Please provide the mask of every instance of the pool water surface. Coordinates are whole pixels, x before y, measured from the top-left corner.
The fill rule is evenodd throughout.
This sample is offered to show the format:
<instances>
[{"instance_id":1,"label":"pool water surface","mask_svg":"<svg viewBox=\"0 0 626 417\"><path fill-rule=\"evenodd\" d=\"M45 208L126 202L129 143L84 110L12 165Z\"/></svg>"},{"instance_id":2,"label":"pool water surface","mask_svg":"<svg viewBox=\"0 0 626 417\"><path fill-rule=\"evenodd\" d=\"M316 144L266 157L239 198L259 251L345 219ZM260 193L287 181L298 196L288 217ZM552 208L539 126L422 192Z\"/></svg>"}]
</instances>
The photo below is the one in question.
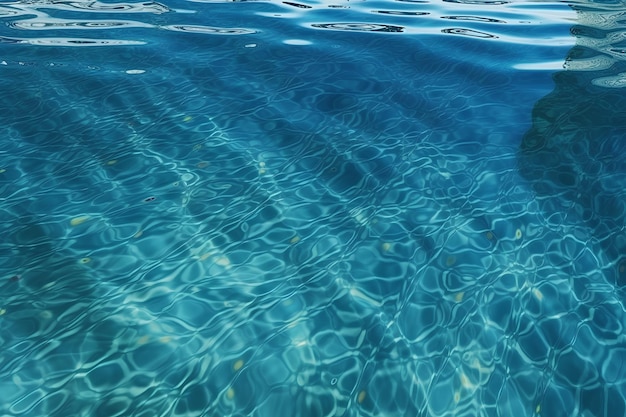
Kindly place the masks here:
<instances>
[{"instance_id":1,"label":"pool water surface","mask_svg":"<svg viewBox=\"0 0 626 417\"><path fill-rule=\"evenodd\" d=\"M545 2L500 0L298 1L203 1L121 2L38 0L0 2L0 352L0 417L227 416L612 417L626 415L626 233L626 119L625 4L621 2Z\"/></svg>"}]
</instances>

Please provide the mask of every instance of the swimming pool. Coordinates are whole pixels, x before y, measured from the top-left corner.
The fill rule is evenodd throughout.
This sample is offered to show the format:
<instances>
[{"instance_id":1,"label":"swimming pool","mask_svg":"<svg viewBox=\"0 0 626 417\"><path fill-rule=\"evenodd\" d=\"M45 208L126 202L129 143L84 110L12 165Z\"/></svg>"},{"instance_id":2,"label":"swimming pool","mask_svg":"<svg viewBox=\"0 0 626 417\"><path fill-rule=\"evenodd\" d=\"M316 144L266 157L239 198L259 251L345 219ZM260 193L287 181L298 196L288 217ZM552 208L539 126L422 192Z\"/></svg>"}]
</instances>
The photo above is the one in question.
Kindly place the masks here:
<instances>
[{"instance_id":1,"label":"swimming pool","mask_svg":"<svg viewBox=\"0 0 626 417\"><path fill-rule=\"evenodd\" d=\"M496 0L308 1L205 1L121 2L36 0L0 3L0 72L2 76L0 156L0 416L448 416L618 416L626 414L625 259L626 149L624 3L583 1L571 3Z\"/></svg>"}]
</instances>

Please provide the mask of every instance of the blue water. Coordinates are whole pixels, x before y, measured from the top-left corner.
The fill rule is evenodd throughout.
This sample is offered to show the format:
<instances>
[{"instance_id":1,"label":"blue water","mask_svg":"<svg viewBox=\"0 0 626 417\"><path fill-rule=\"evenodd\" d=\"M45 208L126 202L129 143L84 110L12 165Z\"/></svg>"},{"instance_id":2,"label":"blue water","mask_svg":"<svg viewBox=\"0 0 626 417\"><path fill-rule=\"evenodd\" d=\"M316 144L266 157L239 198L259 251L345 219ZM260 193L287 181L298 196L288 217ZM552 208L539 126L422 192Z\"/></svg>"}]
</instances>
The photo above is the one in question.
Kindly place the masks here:
<instances>
[{"instance_id":1,"label":"blue water","mask_svg":"<svg viewBox=\"0 0 626 417\"><path fill-rule=\"evenodd\" d=\"M219 416L610 417L626 415L626 89L626 3L617 2L550 2L496 0L314 1L206 1L120 2L31 0L0 4L0 416L54 417L83 416Z\"/></svg>"}]
</instances>

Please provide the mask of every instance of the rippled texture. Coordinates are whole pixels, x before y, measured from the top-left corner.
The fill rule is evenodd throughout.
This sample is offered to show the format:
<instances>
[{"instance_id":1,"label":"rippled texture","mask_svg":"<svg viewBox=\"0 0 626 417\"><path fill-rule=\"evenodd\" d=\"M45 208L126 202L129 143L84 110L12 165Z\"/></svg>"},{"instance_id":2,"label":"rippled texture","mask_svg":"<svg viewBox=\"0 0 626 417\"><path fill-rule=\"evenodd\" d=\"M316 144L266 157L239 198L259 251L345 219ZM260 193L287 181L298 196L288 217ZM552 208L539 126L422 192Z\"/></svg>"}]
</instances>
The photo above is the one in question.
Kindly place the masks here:
<instances>
[{"instance_id":1,"label":"rippled texture","mask_svg":"<svg viewBox=\"0 0 626 417\"><path fill-rule=\"evenodd\" d=\"M626 414L625 260L626 142L623 42L625 4L614 2L548 3L468 0L439 2L415 1L260 2L163 2L33 1L0 3L1 92L0 104L0 416L375 416L466 417L487 416L613 417Z\"/></svg>"}]
</instances>

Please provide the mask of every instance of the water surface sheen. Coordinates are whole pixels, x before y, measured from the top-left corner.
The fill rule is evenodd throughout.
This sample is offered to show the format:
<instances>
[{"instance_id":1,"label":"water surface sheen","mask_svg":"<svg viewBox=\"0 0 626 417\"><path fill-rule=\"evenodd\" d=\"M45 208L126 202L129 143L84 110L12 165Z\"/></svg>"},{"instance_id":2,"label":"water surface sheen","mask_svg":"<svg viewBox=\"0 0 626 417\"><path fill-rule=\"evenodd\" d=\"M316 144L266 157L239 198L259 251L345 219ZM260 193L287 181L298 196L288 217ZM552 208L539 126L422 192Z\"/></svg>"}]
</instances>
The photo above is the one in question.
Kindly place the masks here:
<instances>
[{"instance_id":1,"label":"water surface sheen","mask_svg":"<svg viewBox=\"0 0 626 417\"><path fill-rule=\"evenodd\" d=\"M200 1L124 2L32 0L0 2L0 415L4 417L227 416L612 417L626 415L626 364L625 311L626 109L626 4L615 1L542 2L497 0L307 1Z\"/></svg>"}]
</instances>

